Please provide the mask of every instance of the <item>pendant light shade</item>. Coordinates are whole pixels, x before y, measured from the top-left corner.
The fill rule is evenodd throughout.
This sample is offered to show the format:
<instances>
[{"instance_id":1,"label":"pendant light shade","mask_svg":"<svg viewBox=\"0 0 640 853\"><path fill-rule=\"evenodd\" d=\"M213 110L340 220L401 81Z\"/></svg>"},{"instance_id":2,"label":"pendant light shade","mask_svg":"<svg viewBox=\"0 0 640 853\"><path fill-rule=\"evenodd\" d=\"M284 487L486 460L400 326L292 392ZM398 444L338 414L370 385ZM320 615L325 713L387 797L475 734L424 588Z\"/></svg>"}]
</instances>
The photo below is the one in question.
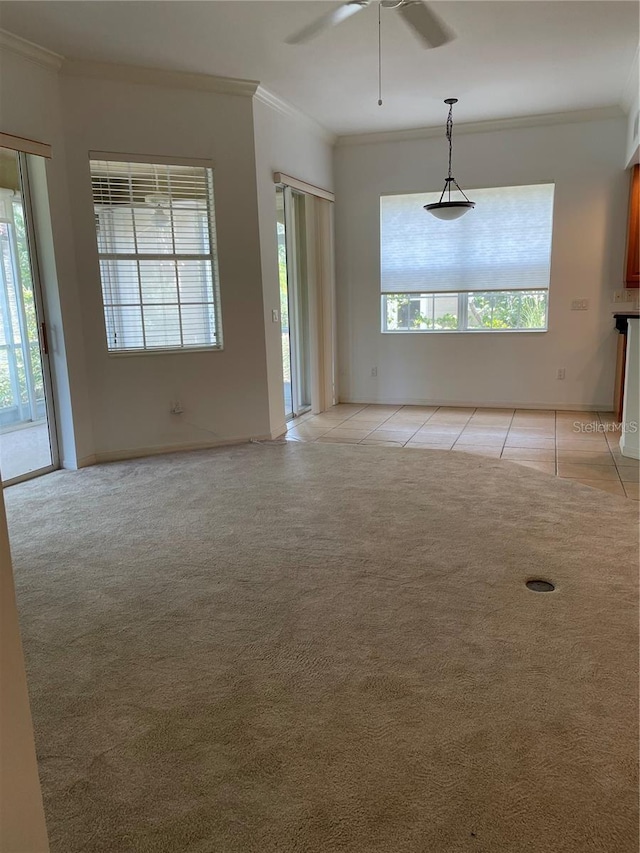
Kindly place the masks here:
<instances>
[{"instance_id":1,"label":"pendant light shade","mask_svg":"<svg viewBox=\"0 0 640 853\"><path fill-rule=\"evenodd\" d=\"M469 200L456 181L452 176L452 141L453 121L452 116L453 104L457 103L457 98L448 98L444 102L449 105L449 110L446 127L446 135L449 145L449 161L448 176L445 180L445 184L439 202L426 205L423 208L437 218L443 220L453 220L459 218L475 207L475 202ZM451 200L452 184L462 196L463 200Z\"/></svg>"},{"instance_id":2,"label":"pendant light shade","mask_svg":"<svg viewBox=\"0 0 640 853\"><path fill-rule=\"evenodd\" d=\"M424 209L428 211L437 218L443 220L452 220L457 219L464 215L467 211L475 206L475 202L465 201L441 202L425 205Z\"/></svg>"}]
</instances>

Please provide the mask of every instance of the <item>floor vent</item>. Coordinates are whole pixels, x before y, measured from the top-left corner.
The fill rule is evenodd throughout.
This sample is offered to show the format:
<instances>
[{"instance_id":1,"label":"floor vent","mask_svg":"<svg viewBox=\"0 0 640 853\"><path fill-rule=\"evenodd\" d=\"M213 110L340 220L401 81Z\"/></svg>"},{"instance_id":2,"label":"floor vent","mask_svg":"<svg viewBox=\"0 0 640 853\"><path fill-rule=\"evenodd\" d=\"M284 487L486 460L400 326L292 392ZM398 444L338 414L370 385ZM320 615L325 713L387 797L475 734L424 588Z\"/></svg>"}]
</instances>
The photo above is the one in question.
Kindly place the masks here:
<instances>
[{"instance_id":1,"label":"floor vent","mask_svg":"<svg viewBox=\"0 0 640 853\"><path fill-rule=\"evenodd\" d=\"M547 581L537 579L533 579L526 582L526 586L531 590L537 592L550 592L555 590L555 585Z\"/></svg>"}]
</instances>

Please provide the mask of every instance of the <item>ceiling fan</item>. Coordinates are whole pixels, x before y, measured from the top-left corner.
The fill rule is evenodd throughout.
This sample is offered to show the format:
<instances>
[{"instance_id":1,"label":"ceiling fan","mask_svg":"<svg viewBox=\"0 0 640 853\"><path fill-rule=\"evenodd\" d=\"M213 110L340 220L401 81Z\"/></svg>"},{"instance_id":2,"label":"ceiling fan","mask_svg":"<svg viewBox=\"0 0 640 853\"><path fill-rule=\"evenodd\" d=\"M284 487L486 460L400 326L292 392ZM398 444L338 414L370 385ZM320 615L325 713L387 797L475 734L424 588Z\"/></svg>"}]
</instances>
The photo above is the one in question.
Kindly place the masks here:
<instances>
[{"instance_id":1,"label":"ceiling fan","mask_svg":"<svg viewBox=\"0 0 640 853\"><path fill-rule=\"evenodd\" d=\"M427 48L435 48L450 42L456 37L454 32L430 9L429 5L421 0L378 0L383 8L397 9L406 22L422 40ZM372 4L373 0L351 0L322 16L286 39L288 44L299 44L309 41L324 30L339 24L348 18Z\"/></svg>"}]
</instances>

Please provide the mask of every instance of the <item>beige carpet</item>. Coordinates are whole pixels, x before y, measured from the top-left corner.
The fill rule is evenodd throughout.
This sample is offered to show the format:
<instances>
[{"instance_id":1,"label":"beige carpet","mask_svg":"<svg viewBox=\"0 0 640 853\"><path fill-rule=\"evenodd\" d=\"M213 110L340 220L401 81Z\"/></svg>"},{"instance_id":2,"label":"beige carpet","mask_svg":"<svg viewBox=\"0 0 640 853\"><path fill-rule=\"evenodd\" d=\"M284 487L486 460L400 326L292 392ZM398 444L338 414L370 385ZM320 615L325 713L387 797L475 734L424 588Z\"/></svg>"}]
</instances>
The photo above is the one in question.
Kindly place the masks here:
<instances>
[{"instance_id":1,"label":"beige carpet","mask_svg":"<svg viewBox=\"0 0 640 853\"><path fill-rule=\"evenodd\" d=\"M275 444L185 454L59 473L8 489L6 496L48 824L54 853L215 853L636 853L638 849L637 781L638 555L635 503L497 460L459 454L366 447ZM538 575L558 584L554 593L532 593L523 583Z\"/></svg>"}]
</instances>

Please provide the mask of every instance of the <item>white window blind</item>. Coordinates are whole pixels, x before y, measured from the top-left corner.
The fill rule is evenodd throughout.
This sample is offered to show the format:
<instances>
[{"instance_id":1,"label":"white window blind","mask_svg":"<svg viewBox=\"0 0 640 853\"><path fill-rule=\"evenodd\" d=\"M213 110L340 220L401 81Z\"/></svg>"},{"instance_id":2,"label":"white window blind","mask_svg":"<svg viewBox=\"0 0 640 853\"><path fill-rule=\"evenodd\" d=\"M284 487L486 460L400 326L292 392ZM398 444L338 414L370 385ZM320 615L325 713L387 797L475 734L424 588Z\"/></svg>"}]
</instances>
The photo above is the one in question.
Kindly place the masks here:
<instances>
[{"instance_id":1,"label":"white window blind","mask_svg":"<svg viewBox=\"0 0 640 853\"><path fill-rule=\"evenodd\" d=\"M475 189L469 194L477 206L458 220L441 221L424 211L423 206L439 200L440 193L381 196L381 293L420 293L528 290L546 290L549 286L554 184L524 186Z\"/></svg>"},{"instance_id":2,"label":"white window blind","mask_svg":"<svg viewBox=\"0 0 640 853\"><path fill-rule=\"evenodd\" d=\"M212 169L207 167L98 160L91 160L91 175L108 349L113 352L200 348L217 348L221 346Z\"/></svg>"}]
</instances>

